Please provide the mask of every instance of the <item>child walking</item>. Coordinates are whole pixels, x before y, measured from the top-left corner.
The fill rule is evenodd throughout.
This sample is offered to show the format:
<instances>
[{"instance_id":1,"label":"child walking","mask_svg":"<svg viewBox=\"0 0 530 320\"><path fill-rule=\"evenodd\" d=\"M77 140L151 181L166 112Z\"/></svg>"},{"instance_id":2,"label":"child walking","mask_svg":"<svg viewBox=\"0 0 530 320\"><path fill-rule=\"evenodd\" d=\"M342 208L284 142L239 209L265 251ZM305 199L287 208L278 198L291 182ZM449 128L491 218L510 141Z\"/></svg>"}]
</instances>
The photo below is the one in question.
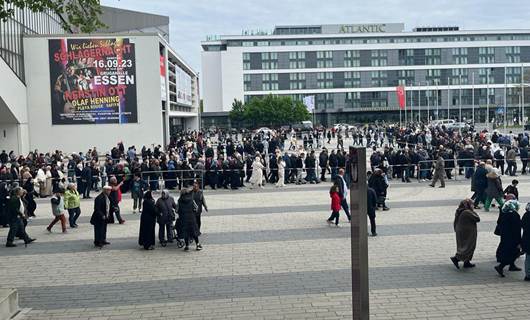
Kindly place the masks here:
<instances>
[{"instance_id":1,"label":"child walking","mask_svg":"<svg viewBox=\"0 0 530 320\"><path fill-rule=\"evenodd\" d=\"M52 232L51 229L57 222L61 221L62 232L65 233L67 232L66 225L65 210L64 199L61 194L64 193L64 189L58 189L51 199L52 212L54 216L54 219L47 228L46 228L48 232Z\"/></svg>"},{"instance_id":2,"label":"child walking","mask_svg":"<svg viewBox=\"0 0 530 320\"><path fill-rule=\"evenodd\" d=\"M333 224L333 220L335 220L335 225L338 226L339 220L339 212L341 209L341 201L339 193L339 186L335 183L330 189L331 204L331 208L332 212L330 217L326 220L329 225Z\"/></svg>"}]
</instances>

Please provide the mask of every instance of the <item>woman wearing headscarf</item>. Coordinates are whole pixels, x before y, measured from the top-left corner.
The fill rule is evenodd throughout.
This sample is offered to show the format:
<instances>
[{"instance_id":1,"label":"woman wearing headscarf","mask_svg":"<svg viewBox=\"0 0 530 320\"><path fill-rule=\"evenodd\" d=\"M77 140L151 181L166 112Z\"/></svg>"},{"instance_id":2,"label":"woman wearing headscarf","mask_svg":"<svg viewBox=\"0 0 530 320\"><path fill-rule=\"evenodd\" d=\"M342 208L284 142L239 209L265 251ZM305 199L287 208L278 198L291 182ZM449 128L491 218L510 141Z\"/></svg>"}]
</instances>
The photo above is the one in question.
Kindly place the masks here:
<instances>
[{"instance_id":1,"label":"woman wearing headscarf","mask_svg":"<svg viewBox=\"0 0 530 320\"><path fill-rule=\"evenodd\" d=\"M144 193L143 200L143 209L141 215L140 221L139 244L141 246L146 250L153 250L155 243L155 229L158 210L156 206L150 190L149 190Z\"/></svg>"},{"instance_id":2,"label":"woman wearing headscarf","mask_svg":"<svg viewBox=\"0 0 530 320\"><path fill-rule=\"evenodd\" d=\"M519 202L515 200L509 200L502 206L502 211L497 222L498 228L498 234L502 237L496 253L497 262L500 264L494 268L502 278L504 275L504 267L509 265L509 271L518 271L522 270L515 265L515 261L520 255L521 233L521 220L518 212L519 208Z\"/></svg>"},{"instance_id":3,"label":"woman wearing headscarf","mask_svg":"<svg viewBox=\"0 0 530 320\"><path fill-rule=\"evenodd\" d=\"M524 281L530 281L530 202L526 207L526 211L522 218L521 222L522 224L523 234L521 243L522 251L526 253L525 266L525 276Z\"/></svg>"},{"instance_id":4,"label":"woman wearing headscarf","mask_svg":"<svg viewBox=\"0 0 530 320\"><path fill-rule=\"evenodd\" d=\"M199 229L197 223L196 215L193 209L193 195L192 190L187 188L183 188L180 196L178 200L178 214L182 224L183 237L185 241L185 246L184 250L187 251L189 250L189 244L190 240L194 240L196 244L196 250L198 251L202 250L202 246L199 242Z\"/></svg>"},{"instance_id":5,"label":"woman wearing headscarf","mask_svg":"<svg viewBox=\"0 0 530 320\"><path fill-rule=\"evenodd\" d=\"M459 261L464 261L464 268L472 268L476 266L470 262L472 259L476 248L477 236L477 223L481 221L478 215L473 209L474 202L470 199L465 199L460 204L455 213L454 226L454 230L456 234L457 250L455 256L451 257L451 260L457 269L460 269L459 265Z\"/></svg>"}]
</instances>

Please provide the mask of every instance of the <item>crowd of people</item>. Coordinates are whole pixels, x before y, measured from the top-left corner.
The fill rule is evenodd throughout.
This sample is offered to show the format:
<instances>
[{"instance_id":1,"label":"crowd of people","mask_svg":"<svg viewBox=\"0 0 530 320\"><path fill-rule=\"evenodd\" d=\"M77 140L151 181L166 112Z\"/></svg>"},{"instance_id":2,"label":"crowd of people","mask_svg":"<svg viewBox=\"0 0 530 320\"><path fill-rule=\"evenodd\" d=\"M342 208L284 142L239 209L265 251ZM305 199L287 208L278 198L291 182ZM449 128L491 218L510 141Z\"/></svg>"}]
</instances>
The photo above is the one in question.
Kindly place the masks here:
<instances>
[{"instance_id":1,"label":"crowd of people","mask_svg":"<svg viewBox=\"0 0 530 320\"><path fill-rule=\"evenodd\" d=\"M41 153L36 150L25 156L3 151L0 156L0 225L11 227L6 245L13 246L14 237L22 238L26 244L35 241L24 232L28 220L35 216L36 206L35 197L51 197L53 220L47 228L49 232L60 221L62 231L67 233L67 227L75 229L80 213L80 198L89 199L91 191L101 192L95 200L91 222L94 226L95 236L94 246L102 247L106 244L106 224L115 222L124 223L119 204L123 193L130 193L133 200L132 212L142 212L139 245L146 249L153 249L155 244L155 224L159 224L159 242L163 246L174 241L187 248L193 240L200 251L200 211L207 208L200 190L205 188L218 189L260 188L268 183L280 188L288 184L313 184L330 179L332 183L330 191L332 213L326 222L339 225L339 213L342 208L350 221L348 202L348 155L343 145L366 146L370 149L368 180L368 215L373 236L377 235L375 218L377 210L389 210L386 201L390 180L397 179L409 184L414 179L429 181L432 188L439 182L445 188L445 182L461 175L470 180L473 192L472 203L466 201L457 212L455 231L460 220L471 223L480 221L475 211L482 205L485 211L489 211L494 199L502 213L518 199L517 179L504 189L501 180L504 175L514 176L527 173L529 138L527 134L501 134L497 132L462 130L413 123L403 127L385 124L372 124L350 129L333 129L300 134L284 130L252 133L208 132L183 132L172 139L169 146L144 146L138 151L134 145L127 148L120 142L108 153L102 154L95 148L79 153L67 154L58 150L52 153ZM457 254L453 259L464 262L464 267L471 267L469 254ZM170 194L170 190L182 190L179 198L176 202ZM516 199L504 201L508 195L514 195ZM159 198L155 201L156 191L162 191ZM193 198L199 192L202 200ZM504 220L499 217L499 226Z\"/></svg>"}]
</instances>

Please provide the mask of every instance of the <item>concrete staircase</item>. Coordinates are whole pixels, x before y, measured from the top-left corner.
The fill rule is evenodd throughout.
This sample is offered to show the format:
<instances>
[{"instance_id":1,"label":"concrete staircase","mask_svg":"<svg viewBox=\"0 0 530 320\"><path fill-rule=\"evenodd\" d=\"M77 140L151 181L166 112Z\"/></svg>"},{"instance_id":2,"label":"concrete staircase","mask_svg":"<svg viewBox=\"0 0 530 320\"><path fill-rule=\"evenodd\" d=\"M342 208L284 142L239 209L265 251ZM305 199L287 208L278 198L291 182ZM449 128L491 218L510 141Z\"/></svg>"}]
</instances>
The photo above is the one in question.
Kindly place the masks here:
<instances>
[{"instance_id":1,"label":"concrete staircase","mask_svg":"<svg viewBox=\"0 0 530 320\"><path fill-rule=\"evenodd\" d=\"M16 289L0 289L0 320L7 320L11 319L19 312L18 299L18 294Z\"/></svg>"}]
</instances>

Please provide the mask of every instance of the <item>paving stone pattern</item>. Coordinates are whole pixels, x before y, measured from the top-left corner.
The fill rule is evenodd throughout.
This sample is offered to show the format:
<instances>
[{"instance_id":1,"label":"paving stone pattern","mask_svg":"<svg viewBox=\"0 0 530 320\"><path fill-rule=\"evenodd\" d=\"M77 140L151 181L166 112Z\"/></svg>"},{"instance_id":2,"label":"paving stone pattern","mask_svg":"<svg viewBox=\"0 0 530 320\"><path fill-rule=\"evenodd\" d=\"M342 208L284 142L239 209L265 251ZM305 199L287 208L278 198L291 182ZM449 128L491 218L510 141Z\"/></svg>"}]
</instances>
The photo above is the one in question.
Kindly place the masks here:
<instances>
[{"instance_id":1,"label":"paving stone pattern","mask_svg":"<svg viewBox=\"0 0 530 320\"><path fill-rule=\"evenodd\" d=\"M222 191L205 191L210 211L203 216L203 251L184 252L174 246L148 251L140 250L137 244L139 216L131 212L131 200L125 196L122 207L127 224L109 226L108 235L111 245L101 250L92 247L93 230L88 222L93 204L89 201L82 201L82 214L79 228L62 235L58 226L51 235L44 230L52 218L49 200L38 200L38 218L31 221L27 229L29 234L39 240L25 249L22 243L16 248L0 248L1 287L14 287L19 290L21 307L32 308L23 319L351 319L350 229L341 212L342 228L328 227L324 221L330 215L329 184L289 186L281 190L270 187L263 190ZM393 208L387 212L379 211L377 217L379 237L369 238L370 292L370 310L372 319L530 319L530 307L527 302L530 290L521 272L509 273L505 279L498 278L493 269L498 238L493 233L498 211L480 212L482 221L479 225L478 247L475 255L476 269L457 271L448 259L456 249L452 223L456 206L463 197L470 196L469 185L465 181L449 182L446 189L431 189L425 184L392 182L388 204ZM519 190L523 201L530 200L530 179L522 177ZM0 241L4 242L8 229L0 229Z\"/></svg>"}]
</instances>

